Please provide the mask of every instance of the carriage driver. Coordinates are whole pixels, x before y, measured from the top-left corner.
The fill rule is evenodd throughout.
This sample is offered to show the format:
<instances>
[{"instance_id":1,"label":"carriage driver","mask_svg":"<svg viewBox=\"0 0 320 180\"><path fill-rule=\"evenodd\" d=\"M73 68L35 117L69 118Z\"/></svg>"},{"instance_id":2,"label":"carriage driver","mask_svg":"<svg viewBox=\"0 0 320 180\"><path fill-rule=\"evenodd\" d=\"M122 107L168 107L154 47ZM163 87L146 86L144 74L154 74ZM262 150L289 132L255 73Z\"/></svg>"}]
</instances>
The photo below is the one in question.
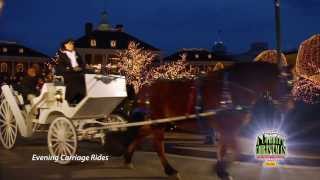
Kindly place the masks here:
<instances>
[{"instance_id":1,"label":"carriage driver","mask_svg":"<svg viewBox=\"0 0 320 180\"><path fill-rule=\"evenodd\" d=\"M85 64L78 53L77 53L75 49L74 42L72 39L69 39L63 42L62 42L61 46L57 54L58 54L55 70L56 75L61 76L63 76L65 85L66 85L66 96L65 94L66 99L70 105L74 105L77 104L83 99L86 94L84 74L85 68Z\"/></svg>"}]
</instances>

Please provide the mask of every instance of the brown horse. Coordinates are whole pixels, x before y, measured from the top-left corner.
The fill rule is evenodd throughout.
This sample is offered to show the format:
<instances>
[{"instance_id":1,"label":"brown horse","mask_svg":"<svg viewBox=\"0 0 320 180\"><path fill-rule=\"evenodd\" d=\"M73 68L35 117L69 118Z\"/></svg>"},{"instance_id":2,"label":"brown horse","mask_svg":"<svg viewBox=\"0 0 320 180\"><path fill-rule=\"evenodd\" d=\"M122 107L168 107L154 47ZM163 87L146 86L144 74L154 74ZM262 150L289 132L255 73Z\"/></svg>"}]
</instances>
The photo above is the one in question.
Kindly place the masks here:
<instances>
[{"instance_id":1,"label":"brown horse","mask_svg":"<svg viewBox=\"0 0 320 180\"><path fill-rule=\"evenodd\" d=\"M269 92L269 99L278 100L283 96L288 93L286 85L282 80L278 69L276 65L257 62L259 63L242 63L236 64L229 68L221 71L210 74L197 80L165 81L158 81L149 86L143 87L137 96L137 102L136 109L131 113L131 121L139 121L147 119L155 119L179 116L195 113L194 107L197 105L197 91L201 91L203 110L208 111L220 108L224 108L224 110L211 117L207 117L205 122L208 127L212 127L220 134L220 138L218 142L218 150L217 155L218 161L216 171L219 177L228 179L229 175L225 167L224 159L227 149L232 150L236 153L238 148L238 144L236 139L242 126L251 120L250 111L259 100L265 92ZM134 134L131 134L131 140L128 144L126 152L124 156L126 165L131 166L131 162L133 154L136 148L146 136L152 135L154 148L159 157L165 172L169 176L179 179L178 171L170 165L165 155L164 140L165 125L148 125L135 128ZM281 105L286 103L277 103Z\"/></svg>"}]
</instances>

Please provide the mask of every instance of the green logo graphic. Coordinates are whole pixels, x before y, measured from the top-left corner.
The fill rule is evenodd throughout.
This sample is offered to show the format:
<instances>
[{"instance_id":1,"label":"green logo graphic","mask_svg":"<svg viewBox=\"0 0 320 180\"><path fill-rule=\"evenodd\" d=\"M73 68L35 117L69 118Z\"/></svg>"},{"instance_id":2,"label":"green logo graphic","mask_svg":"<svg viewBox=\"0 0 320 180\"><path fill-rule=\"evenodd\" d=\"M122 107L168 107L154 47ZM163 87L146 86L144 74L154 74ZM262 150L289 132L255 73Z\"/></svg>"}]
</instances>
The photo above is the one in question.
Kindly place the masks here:
<instances>
[{"instance_id":1,"label":"green logo graphic","mask_svg":"<svg viewBox=\"0 0 320 180\"><path fill-rule=\"evenodd\" d=\"M264 165L267 166L276 166L278 161L283 160L284 160L287 152L287 149L285 143L285 137L279 133L275 132L266 132L257 136L256 143L256 149L255 151L256 155L256 159L264 161Z\"/></svg>"}]
</instances>

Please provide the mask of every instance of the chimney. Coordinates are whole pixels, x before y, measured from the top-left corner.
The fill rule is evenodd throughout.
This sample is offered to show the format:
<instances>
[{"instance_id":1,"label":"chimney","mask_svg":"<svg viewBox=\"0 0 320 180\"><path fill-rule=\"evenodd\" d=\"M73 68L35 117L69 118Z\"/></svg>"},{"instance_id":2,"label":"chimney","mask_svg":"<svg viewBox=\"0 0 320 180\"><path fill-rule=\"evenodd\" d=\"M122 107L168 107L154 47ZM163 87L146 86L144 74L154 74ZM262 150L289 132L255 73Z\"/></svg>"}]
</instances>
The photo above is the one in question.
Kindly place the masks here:
<instances>
[{"instance_id":1,"label":"chimney","mask_svg":"<svg viewBox=\"0 0 320 180\"><path fill-rule=\"evenodd\" d=\"M115 31L124 32L124 26L122 24L118 24L119 25L116 25L115 29L117 30Z\"/></svg>"},{"instance_id":2,"label":"chimney","mask_svg":"<svg viewBox=\"0 0 320 180\"><path fill-rule=\"evenodd\" d=\"M91 23L86 23L85 26L85 35L88 35L92 33L93 29L93 24Z\"/></svg>"}]
</instances>

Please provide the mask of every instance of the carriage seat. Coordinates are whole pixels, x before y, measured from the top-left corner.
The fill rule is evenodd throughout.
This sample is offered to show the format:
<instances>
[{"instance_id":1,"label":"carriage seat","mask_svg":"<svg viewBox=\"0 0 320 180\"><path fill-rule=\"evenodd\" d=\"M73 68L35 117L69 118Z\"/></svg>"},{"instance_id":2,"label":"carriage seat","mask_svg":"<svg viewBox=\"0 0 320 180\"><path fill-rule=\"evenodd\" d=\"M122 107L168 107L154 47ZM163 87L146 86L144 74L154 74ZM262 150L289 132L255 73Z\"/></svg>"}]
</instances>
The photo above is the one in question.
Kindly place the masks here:
<instances>
[{"instance_id":1,"label":"carriage seat","mask_svg":"<svg viewBox=\"0 0 320 180\"><path fill-rule=\"evenodd\" d=\"M51 106L56 102L56 94L59 90L61 92L63 97L62 98L64 99L65 90L65 86L57 86L56 83L45 83L42 88L39 96L32 99L31 103L32 107L36 106L40 106L41 103L41 107L45 108L49 108ZM44 103L46 104L43 104Z\"/></svg>"}]
</instances>

